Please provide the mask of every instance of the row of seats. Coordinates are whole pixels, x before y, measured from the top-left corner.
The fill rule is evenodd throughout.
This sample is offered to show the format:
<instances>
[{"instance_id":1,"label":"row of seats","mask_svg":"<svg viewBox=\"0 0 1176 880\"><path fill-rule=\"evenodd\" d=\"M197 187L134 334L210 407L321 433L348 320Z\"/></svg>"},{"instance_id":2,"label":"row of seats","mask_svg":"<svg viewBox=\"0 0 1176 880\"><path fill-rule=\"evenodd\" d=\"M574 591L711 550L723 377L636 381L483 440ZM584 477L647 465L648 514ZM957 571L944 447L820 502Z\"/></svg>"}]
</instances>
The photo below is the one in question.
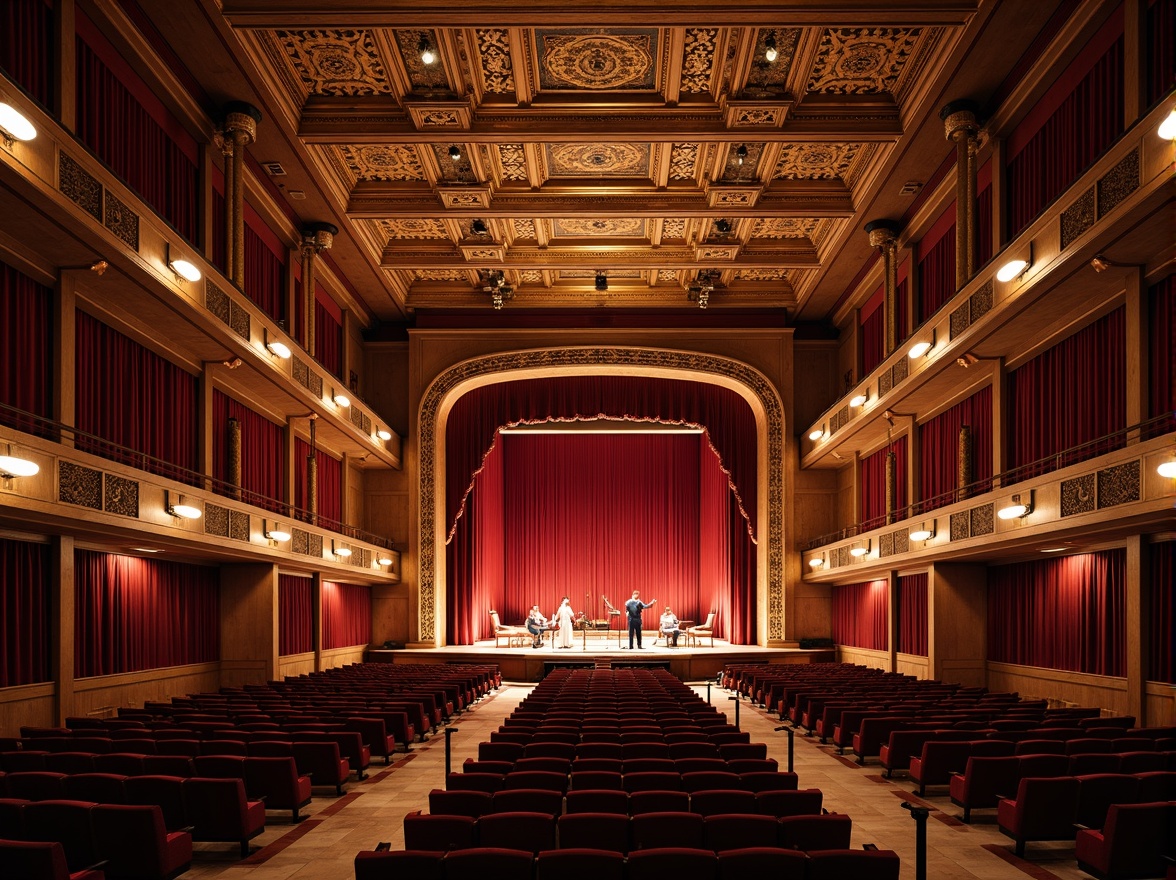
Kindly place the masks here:
<instances>
[{"instance_id":1,"label":"row of seats","mask_svg":"<svg viewBox=\"0 0 1176 880\"><path fill-rule=\"evenodd\" d=\"M190 778L228 779L240 782L250 798L265 802L267 810L290 810L293 823L300 821L299 810L309 804L312 798L312 777L300 775L292 758L249 758L212 756L197 759L196 771L189 775L93 773L66 774L43 771L34 771L0 774L0 796L32 801L67 799L93 800L108 803L136 803L133 793L158 785L160 780L184 780Z\"/></svg>"},{"instance_id":2,"label":"row of seats","mask_svg":"<svg viewBox=\"0 0 1176 880\"><path fill-rule=\"evenodd\" d=\"M9 856L16 862L21 859L20 852L44 848L13 846L6 849L2 843L9 841L27 841L60 844L69 872L86 872L103 861L112 876L133 877L143 880L166 880L184 872L191 865L193 836L185 831L170 831L165 827L160 807L151 805L108 805L82 801L59 800L34 803L15 804L4 803L4 813L15 812L18 825L14 828L6 826L0 834L0 867L4 867ZM25 879L31 875L13 871L2 876Z\"/></svg>"},{"instance_id":3,"label":"row of seats","mask_svg":"<svg viewBox=\"0 0 1176 880\"><path fill-rule=\"evenodd\" d=\"M539 852L547 849L592 847L621 853L680 845L683 840L698 841L698 846L715 852L752 847L778 847L806 851L849 847L852 827L850 816L835 814L797 815L780 818L754 813L720 813L704 816L694 812L666 811L629 816L613 813L571 813L557 817L548 813L532 812L487 813L479 817L409 813L404 820L405 847L412 850L449 851L488 845Z\"/></svg>"},{"instance_id":4,"label":"row of seats","mask_svg":"<svg viewBox=\"0 0 1176 880\"><path fill-rule=\"evenodd\" d=\"M413 851L364 851L355 856L355 880L397 880L402 877L439 877L443 880L466 880L470 877L512 877L521 880L645 880L661 880L678 875L696 880L743 880L750 876L772 877L776 880L899 880L899 857L893 852L874 848L859 850L840 849L804 852L775 848L754 848L728 851L718 854L708 850L676 847L634 851L627 856L617 852L591 848L548 850L533 854L529 851L500 848L476 848L445 853Z\"/></svg>"},{"instance_id":5,"label":"row of seats","mask_svg":"<svg viewBox=\"0 0 1176 880\"><path fill-rule=\"evenodd\" d=\"M751 813L781 818L788 816L821 814L823 794L820 789L771 790L754 793L745 791L723 790L700 791L693 794L677 790L648 790L631 792L605 789L573 790L564 795L559 792L536 789L501 790L492 794L481 791L433 789L429 796L429 810L431 815L456 815L476 818L490 813L513 812L539 812L558 817L564 814L587 813L606 813L628 816L657 812L692 812L704 816L726 813Z\"/></svg>"},{"instance_id":6,"label":"row of seats","mask_svg":"<svg viewBox=\"0 0 1176 880\"><path fill-rule=\"evenodd\" d=\"M482 773L452 773L446 780L446 788L494 793L501 790L522 789L540 789L563 793L570 790L607 789L632 793L643 791L684 791L690 793L717 789L741 791L747 793L775 790L793 790L797 788L797 774L786 772L756 772L740 774L724 771L705 770L694 772L641 772L622 774L603 772L589 772L566 775L556 772L524 770L504 774Z\"/></svg>"},{"instance_id":7,"label":"row of seats","mask_svg":"<svg viewBox=\"0 0 1176 880\"><path fill-rule=\"evenodd\" d=\"M524 757L516 760L468 759L462 764L463 772L486 772L502 774L519 770L551 770L565 773L604 772L626 774L645 772L676 772L680 774L705 770L720 770L739 774L757 772L778 772L779 765L775 758L742 758L727 760L721 758L631 758L627 760L602 757L577 757L571 760L559 757Z\"/></svg>"}]
</instances>

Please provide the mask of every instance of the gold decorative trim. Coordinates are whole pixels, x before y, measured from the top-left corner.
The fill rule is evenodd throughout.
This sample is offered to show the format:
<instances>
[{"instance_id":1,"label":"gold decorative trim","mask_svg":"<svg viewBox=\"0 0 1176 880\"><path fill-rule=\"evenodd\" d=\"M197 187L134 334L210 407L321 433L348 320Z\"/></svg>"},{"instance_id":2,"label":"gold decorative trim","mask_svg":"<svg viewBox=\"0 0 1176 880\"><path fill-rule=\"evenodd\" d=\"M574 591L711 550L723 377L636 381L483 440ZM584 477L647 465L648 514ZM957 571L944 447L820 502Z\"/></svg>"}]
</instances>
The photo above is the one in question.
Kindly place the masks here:
<instances>
[{"instance_id":1,"label":"gold decorative trim","mask_svg":"<svg viewBox=\"0 0 1176 880\"><path fill-rule=\"evenodd\" d=\"M107 189L104 198L104 225L133 250L138 251L139 247L139 216L135 213L124 203Z\"/></svg>"},{"instance_id":2,"label":"gold decorative trim","mask_svg":"<svg viewBox=\"0 0 1176 880\"><path fill-rule=\"evenodd\" d=\"M1060 246L1063 250L1090 228L1095 223L1095 190L1093 186L1084 192L1068 207L1060 214Z\"/></svg>"},{"instance_id":3,"label":"gold decorative trim","mask_svg":"<svg viewBox=\"0 0 1176 880\"><path fill-rule=\"evenodd\" d=\"M97 220L102 221L102 201L103 187L85 168L63 151L59 156L59 189L64 195Z\"/></svg>"},{"instance_id":4,"label":"gold decorative trim","mask_svg":"<svg viewBox=\"0 0 1176 880\"><path fill-rule=\"evenodd\" d=\"M107 473L104 477L104 509L109 512L138 519L139 513L139 483L134 480Z\"/></svg>"},{"instance_id":5,"label":"gold decorative trim","mask_svg":"<svg viewBox=\"0 0 1176 880\"><path fill-rule=\"evenodd\" d=\"M784 476L783 457L784 417L779 395L763 374L742 362L711 355L658 349L584 347L513 352L472 359L448 369L433 380L421 401L418 422L420 465L419 486L420 508L419 522L420 536L418 587L418 640L432 643L437 637L436 590L439 549L436 541L438 512L436 506L437 467L444 465L438 447L444 435L440 415L442 404L462 383L483 376L502 373L504 382L515 371L572 367L589 374L594 367L624 367L632 370L687 371L698 375L699 382L722 377L739 383L754 394L766 416L764 439L767 445L767 493L768 523L759 523L761 542L766 538L767 636L772 642L784 639Z\"/></svg>"},{"instance_id":6,"label":"gold decorative trim","mask_svg":"<svg viewBox=\"0 0 1176 880\"><path fill-rule=\"evenodd\" d=\"M59 465L59 501L98 510L102 509L103 496L102 487L102 471L88 468L66 461L61 461Z\"/></svg>"}]
</instances>

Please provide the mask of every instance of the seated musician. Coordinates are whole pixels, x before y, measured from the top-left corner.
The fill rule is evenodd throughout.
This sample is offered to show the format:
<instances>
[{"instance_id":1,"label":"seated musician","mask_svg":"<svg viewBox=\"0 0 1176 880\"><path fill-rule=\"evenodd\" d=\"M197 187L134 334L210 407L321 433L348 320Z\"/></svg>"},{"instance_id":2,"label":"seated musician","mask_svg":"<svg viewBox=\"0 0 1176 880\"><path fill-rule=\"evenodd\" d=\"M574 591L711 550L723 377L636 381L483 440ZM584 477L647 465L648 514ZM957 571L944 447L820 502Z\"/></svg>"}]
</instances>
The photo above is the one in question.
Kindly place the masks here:
<instances>
[{"instance_id":1,"label":"seated musician","mask_svg":"<svg viewBox=\"0 0 1176 880\"><path fill-rule=\"evenodd\" d=\"M679 620L672 612L671 608L667 606L664 613L661 615L659 628L661 633L667 637L671 642L672 646L676 647L679 634Z\"/></svg>"},{"instance_id":2,"label":"seated musician","mask_svg":"<svg viewBox=\"0 0 1176 880\"><path fill-rule=\"evenodd\" d=\"M541 613L539 605L535 603L532 607L528 616L526 624L528 630L533 636L533 648L537 648L541 647L543 640L543 630L548 627L548 621Z\"/></svg>"}]
</instances>

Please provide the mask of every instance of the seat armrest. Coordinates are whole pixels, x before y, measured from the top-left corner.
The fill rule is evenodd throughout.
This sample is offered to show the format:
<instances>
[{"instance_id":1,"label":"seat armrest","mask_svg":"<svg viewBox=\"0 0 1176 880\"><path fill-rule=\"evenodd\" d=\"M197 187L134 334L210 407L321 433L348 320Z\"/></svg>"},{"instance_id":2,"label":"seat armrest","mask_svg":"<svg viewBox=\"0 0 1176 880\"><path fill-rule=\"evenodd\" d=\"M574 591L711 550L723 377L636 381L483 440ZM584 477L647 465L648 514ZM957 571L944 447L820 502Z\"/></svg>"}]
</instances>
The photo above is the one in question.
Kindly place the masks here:
<instances>
[{"instance_id":1,"label":"seat armrest","mask_svg":"<svg viewBox=\"0 0 1176 880\"><path fill-rule=\"evenodd\" d=\"M1073 823L1073 827L1078 831L1087 830L1096 830L1087 825L1080 823Z\"/></svg>"},{"instance_id":2,"label":"seat armrest","mask_svg":"<svg viewBox=\"0 0 1176 880\"><path fill-rule=\"evenodd\" d=\"M391 842L379 842L374 850L377 852L386 852L391 850Z\"/></svg>"},{"instance_id":3,"label":"seat armrest","mask_svg":"<svg viewBox=\"0 0 1176 880\"><path fill-rule=\"evenodd\" d=\"M868 851L878 851L877 844L867 843L863 845L863 850Z\"/></svg>"}]
</instances>

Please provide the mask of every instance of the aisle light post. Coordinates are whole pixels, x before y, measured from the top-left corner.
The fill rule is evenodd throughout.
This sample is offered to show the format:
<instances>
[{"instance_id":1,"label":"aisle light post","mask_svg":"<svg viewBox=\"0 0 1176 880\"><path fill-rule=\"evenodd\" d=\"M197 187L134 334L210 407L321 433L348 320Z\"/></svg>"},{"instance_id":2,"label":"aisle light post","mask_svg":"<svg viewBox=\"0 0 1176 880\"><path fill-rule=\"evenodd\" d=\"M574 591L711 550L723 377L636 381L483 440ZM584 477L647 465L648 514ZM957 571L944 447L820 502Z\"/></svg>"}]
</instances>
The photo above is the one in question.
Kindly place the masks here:
<instances>
[{"instance_id":1,"label":"aisle light post","mask_svg":"<svg viewBox=\"0 0 1176 880\"><path fill-rule=\"evenodd\" d=\"M916 806L908 802L904 802L900 805L909 811L916 823L916 861L915 880L926 880L927 876L927 820L930 812L929 808Z\"/></svg>"},{"instance_id":2,"label":"aisle light post","mask_svg":"<svg viewBox=\"0 0 1176 880\"><path fill-rule=\"evenodd\" d=\"M444 731L445 735L445 773L444 788L448 791L448 778L451 772L451 739L453 734L458 731L458 728L452 727L446 727Z\"/></svg>"},{"instance_id":3,"label":"aisle light post","mask_svg":"<svg viewBox=\"0 0 1176 880\"><path fill-rule=\"evenodd\" d=\"M727 698L731 701L735 701L735 727L738 732L740 729L740 701L738 695Z\"/></svg>"},{"instance_id":4,"label":"aisle light post","mask_svg":"<svg viewBox=\"0 0 1176 880\"><path fill-rule=\"evenodd\" d=\"M783 731L787 734L788 742L788 762L787 766L788 772L793 772L794 768L794 730L791 726L785 725L774 728L776 732Z\"/></svg>"}]
</instances>

